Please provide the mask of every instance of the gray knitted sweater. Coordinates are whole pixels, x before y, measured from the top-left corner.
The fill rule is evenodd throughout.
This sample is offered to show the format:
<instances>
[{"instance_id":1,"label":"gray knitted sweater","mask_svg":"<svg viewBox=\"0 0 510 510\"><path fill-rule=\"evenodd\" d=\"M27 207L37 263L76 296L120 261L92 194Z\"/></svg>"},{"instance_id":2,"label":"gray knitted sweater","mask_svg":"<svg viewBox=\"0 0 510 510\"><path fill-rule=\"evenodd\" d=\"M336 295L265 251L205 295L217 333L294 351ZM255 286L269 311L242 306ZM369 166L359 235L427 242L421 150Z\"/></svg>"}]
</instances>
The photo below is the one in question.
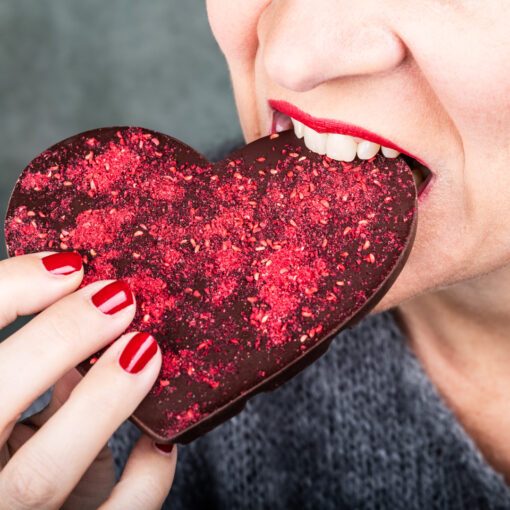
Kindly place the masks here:
<instances>
[{"instance_id":1,"label":"gray knitted sweater","mask_svg":"<svg viewBox=\"0 0 510 510\"><path fill-rule=\"evenodd\" d=\"M391 312L366 317L356 328L339 333L326 354L311 366L276 391L254 397L241 414L189 445L180 447L178 465L174 485L164 507L174 510L217 509L392 509L510 509L510 488L501 476L490 467L440 397L409 348ZM124 423L111 440L119 474L125 462L129 449L139 432L131 423Z\"/></svg>"}]
</instances>

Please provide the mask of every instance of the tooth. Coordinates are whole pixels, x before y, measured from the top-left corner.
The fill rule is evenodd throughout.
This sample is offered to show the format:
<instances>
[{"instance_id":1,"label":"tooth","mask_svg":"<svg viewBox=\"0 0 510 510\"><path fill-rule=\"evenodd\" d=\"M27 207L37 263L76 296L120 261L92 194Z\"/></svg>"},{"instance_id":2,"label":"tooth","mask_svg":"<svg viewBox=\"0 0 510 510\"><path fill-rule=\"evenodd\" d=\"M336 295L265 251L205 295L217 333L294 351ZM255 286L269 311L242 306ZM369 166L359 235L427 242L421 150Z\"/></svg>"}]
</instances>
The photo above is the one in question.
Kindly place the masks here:
<instances>
[{"instance_id":1,"label":"tooth","mask_svg":"<svg viewBox=\"0 0 510 510\"><path fill-rule=\"evenodd\" d=\"M326 143L328 136L327 134L319 133L315 131L307 126L304 126L304 140L305 144L310 150L319 154L326 154Z\"/></svg>"},{"instance_id":2,"label":"tooth","mask_svg":"<svg viewBox=\"0 0 510 510\"><path fill-rule=\"evenodd\" d=\"M326 154L330 157L334 159L349 162L353 160L356 156L357 148L357 144L351 136L338 134L328 134L326 152Z\"/></svg>"},{"instance_id":3,"label":"tooth","mask_svg":"<svg viewBox=\"0 0 510 510\"><path fill-rule=\"evenodd\" d=\"M276 133L277 133L290 129L292 125L290 117L280 112L275 112L274 117L274 129Z\"/></svg>"},{"instance_id":4,"label":"tooth","mask_svg":"<svg viewBox=\"0 0 510 510\"><path fill-rule=\"evenodd\" d=\"M364 140L358 144L357 150L357 154L359 158L363 160L367 160L375 156L380 149L380 145L369 141Z\"/></svg>"},{"instance_id":5,"label":"tooth","mask_svg":"<svg viewBox=\"0 0 510 510\"><path fill-rule=\"evenodd\" d=\"M301 138L304 136L304 124L299 121L295 119L291 118L293 124L296 137Z\"/></svg>"},{"instance_id":6,"label":"tooth","mask_svg":"<svg viewBox=\"0 0 510 510\"><path fill-rule=\"evenodd\" d=\"M396 151L396 150L381 146L381 151L384 156L388 158L396 158L398 155L399 157L400 152Z\"/></svg>"}]
</instances>

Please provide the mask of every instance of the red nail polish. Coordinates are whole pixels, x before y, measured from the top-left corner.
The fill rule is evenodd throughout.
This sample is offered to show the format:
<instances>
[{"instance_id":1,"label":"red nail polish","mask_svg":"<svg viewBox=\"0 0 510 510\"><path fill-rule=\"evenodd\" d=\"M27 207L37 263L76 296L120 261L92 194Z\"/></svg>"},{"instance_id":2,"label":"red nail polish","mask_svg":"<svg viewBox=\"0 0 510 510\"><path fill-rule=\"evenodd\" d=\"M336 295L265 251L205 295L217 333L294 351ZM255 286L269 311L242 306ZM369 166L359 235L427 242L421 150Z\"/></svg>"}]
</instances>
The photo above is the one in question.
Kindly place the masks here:
<instances>
[{"instance_id":1,"label":"red nail polish","mask_svg":"<svg viewBox=\"0 0 510 510\"><path fill-rule=\"evenodd\" d=\"M119 363L124 370L130 373L138 373L146 366L149 361L157 352L157 342L149 333L137 333L128 342L120 356Z\"/></svg>"},{"instance_id":2,"label":"red nail polish","mask_svg":"<svg viewBox=\"0 0 510 510\"><path fill-rule=\"evenodd\" d=\"M47 271L54 275L62 276L64 275L68 275L81 270L82 266L82 259L80 254L75 252L60 252L62 253L57 253L46 256L41 259Z\"/></svg>"},{"instance_id":3,"label":"red nail polish","mask_svg":"<svg viewBox=\"0 0 510 510\"><path fill-rule=\"evenodd\" d=\"M128 285L125 281L119 280L111 283L104 287L92 296L92 303L102 312L109 315L112 315L134 303L133 295Z\"/></svg>"},{"instance_id":4,"label":"red nail polish","mask_svg":"<svg viewBox=\"0 0 510 510\"><path fill-rule=\"evenodd\" d=\"M160 451L166 454L170 454L173 451L174 445L173 443L165 444L158 443L154 442L154 446Z\"/></svg>"}]
</instances>

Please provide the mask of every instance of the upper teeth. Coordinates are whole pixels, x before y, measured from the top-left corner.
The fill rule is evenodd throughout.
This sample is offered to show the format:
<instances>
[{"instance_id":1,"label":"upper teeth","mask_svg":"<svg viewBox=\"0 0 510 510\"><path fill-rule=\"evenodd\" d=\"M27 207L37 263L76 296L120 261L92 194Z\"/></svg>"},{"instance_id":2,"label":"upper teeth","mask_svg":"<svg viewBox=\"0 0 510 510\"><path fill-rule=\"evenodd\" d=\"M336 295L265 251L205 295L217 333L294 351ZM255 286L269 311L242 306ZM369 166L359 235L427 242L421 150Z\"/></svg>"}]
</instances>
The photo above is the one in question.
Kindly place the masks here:
<instances>
[{"instance_id":1,"label":"upper teeth","mask_svg":"<svg viewBox=\"0 0 510 510\"><path fill-rule=\"evenodd\" d=\"M366 160L375 156L380 149L386 158L396 158L400 153L397 151L363 139L347 135L332 133L320 133L303 124L299 121L292 118L295 133L298 138L304 137L304 143L310 150L322 155L325 154L333 159L348 162L353 161L356 156L360 159Z\"/></svg>"}]
</instances>

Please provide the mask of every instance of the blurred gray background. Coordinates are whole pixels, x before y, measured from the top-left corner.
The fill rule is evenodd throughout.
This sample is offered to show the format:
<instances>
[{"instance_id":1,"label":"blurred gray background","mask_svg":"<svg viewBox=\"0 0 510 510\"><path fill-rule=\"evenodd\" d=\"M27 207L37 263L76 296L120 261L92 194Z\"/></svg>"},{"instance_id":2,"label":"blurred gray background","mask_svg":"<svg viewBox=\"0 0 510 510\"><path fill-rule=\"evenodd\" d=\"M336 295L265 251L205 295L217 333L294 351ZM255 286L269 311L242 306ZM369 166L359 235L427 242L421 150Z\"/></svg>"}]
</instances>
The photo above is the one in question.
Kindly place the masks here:
<instances>
[{"instance_id":1,"label":"blurred gray background","mask_svg":"<svg viewBox=\"0 0 510 510\"><path fill-rule=\"evenodd\" d=\"M60 140L78 132L102 126L121 125L137 125L161 131L179 138L209 156L221 145L235 144L241 137L227 69L223 57L212 36L207 20L204 0L0 0L0 219L0 258L4 258L3 221L9 195L20 172L38 153Z\"/></svg>"}]
</instances>

